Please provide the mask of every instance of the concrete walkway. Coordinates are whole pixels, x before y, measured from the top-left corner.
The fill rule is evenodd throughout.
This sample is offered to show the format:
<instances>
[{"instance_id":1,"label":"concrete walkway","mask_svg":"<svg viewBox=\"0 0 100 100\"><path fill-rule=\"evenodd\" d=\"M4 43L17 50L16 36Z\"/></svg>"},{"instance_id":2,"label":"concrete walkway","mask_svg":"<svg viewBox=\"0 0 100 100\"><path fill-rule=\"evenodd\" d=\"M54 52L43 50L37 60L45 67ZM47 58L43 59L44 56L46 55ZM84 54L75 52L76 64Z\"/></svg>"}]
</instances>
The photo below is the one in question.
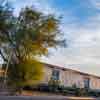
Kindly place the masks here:
<instances>
[{"instance_id":1,"label":"concrete walkway","mask_svg":"<svg viewBox=\"0 0 100 100\"><path fill-rule=\"evenodd\" d=\"M90 98L83 98L77 97L79 98L75 97L71 97L59 96L0 96L0 100L96 100L98 99ZM98 100L100 100L99 98Z\"/></svg>"}]
</instances>

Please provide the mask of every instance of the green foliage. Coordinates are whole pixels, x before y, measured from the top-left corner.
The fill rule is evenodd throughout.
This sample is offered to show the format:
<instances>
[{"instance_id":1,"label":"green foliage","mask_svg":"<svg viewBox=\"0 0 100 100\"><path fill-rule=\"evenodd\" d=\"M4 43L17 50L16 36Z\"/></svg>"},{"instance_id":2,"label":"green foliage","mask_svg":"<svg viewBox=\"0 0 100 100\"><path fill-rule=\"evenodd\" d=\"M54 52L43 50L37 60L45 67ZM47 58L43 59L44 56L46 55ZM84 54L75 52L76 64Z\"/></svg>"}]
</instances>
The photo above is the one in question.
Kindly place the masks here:
<instances>
[{"instance_id":1,"label":"green foliage","mask_svg":"<svg viewBox=\"0 0 100 100\"><path fill-rule=\"evenodd\" d=\"M9 66L8 75L8 79L10 79L10 83L11 82L19 86L25 85L27 84L31 84L35 83L35 81L40 79L40 76L42 76L42 69L41 65L38 61L40 56L45 55L45 56L48 55L48 49L54 47L54 48L58 46L64 46L65 42L65 40L61 38L60 40L61 34L61 33L59 29L59 19L58 19L53 15L45 15L42 13L37 11L37 10L30 8L32 7L22 9L18 17L14 16L13 13L13 9L7 5L4 5L0 4L0 53L4 61L7 63L9 62L9 64L6 64ZM11 56L10 58L9 60L9 56ZM34 59L38 59L38 60L34 60ZM7 67L6 69L8 69Z\"/></svg>"},{"instance_id":2,"label":"green foliage","mask_svg":"<svg viewBox=\"0 0 100 100\"><path fill-rule=\"evenodd\" d=\"M76 86L78 85L74 84L73 83L72 88L76 88L75 89L78 87Z\"/></svg>"},{"instance_id":3,"label":"green foliage","mask_svg":"<svg viewBox=\"0 0 100 100\"><path fill-rule=\"evenodd\" d=\"M10 85L16 86L19 87L29 86L34 85L42 79L43 73L43 65L37 61L32 59L30 59L22 61L20 64L14 65L16 66L11 65L8 70L8 76Z\"/></svg>"},{"instance_id":4,"label":"green foliage","mask_svg":"<svg viewBox=\"0 0 100 100\"><path fill-rule=\"evenodd\" d=\"M58 89L60 85L60 81L59 80L55 80L51 78L48 83L49 88L50 92L58 92Z\"/></svg>"},{"instance_id":5,"label":"green foliage","mask_svg":"<svg viewBox=\"0 0 100 100\"><path fill-rule=\"evenodd\" d=\"M60 86L60 80L55 80L51 78L48 83L48 85L55 86L53 87L57 86Z\"/></svg>"},{"instance_id":6,"label":"green foliage","mask_svg":"<svg viewBox=\"0 0 100 100\"><path fill-rule=\"evenodd\" d=\"M1 51L2 55L9 55L9 53L8 52L5 52L5 49L8 51L13 52L15 57L11 58L13 59L12 61L13 63L14 58L16 58L18 62L21 58L22 59L32 56L43 55L47 55L48 53L48 48L52 47L61 46L59 45L63 46L65 42L64 39L60 39L61 33L59 29L59 20L57 19L52 15L44 15L41 13L37 11L32 9L33 8L26 8L21 11L18 17L13 16L13 12L12 10L4 9L4 7L1 7L0 10L0 35L1 45L4 44L5 44L5 48L2 48L4 51L3 54ZM9 59L5 56L6 60ZM3 58L5 57L3 56L2 56Z\"/></svg>"}]
</instances>

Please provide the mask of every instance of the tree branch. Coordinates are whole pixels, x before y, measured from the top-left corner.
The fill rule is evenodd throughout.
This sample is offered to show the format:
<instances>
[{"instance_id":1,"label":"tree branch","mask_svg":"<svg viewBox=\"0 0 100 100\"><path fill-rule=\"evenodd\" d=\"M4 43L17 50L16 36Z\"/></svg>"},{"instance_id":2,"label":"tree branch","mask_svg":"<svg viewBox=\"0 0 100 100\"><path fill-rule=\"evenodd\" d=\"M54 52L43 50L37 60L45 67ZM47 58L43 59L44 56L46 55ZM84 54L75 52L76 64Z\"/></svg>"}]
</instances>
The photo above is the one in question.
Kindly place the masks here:
<instances>
[{"instance_id":1,"label":"tree branch","mask_svg":"<svg viewBox=\"0 0 100 100\"><path fill-rule=\"evenodd\" d=\"M0 54L3 60L7 62L8 61L3 54L1 48L0 50Z\"/></svg>"}]
</instances>

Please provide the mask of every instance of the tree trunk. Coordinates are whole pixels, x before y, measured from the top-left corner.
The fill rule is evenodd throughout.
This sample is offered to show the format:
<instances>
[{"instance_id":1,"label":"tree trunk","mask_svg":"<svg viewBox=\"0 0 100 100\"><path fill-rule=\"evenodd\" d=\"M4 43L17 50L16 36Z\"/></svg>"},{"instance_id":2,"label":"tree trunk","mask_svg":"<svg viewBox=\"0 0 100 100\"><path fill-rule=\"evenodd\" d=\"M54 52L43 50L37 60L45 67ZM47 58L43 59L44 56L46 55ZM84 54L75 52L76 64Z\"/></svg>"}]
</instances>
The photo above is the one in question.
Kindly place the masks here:
<instances>
[{"instance_id":1,"label":"tree trunk","mask_svg":"<svg viewBox=\"0 0 100 100\"><path fill-rule=\"evenodd\" d=\"M6 87L7 83L6 85L7 81L7 74L10 61L12 56L12 52L11 52L8 58L7 66L6 67L4 77L4 84Z\"/></svg>"}]
</instances>

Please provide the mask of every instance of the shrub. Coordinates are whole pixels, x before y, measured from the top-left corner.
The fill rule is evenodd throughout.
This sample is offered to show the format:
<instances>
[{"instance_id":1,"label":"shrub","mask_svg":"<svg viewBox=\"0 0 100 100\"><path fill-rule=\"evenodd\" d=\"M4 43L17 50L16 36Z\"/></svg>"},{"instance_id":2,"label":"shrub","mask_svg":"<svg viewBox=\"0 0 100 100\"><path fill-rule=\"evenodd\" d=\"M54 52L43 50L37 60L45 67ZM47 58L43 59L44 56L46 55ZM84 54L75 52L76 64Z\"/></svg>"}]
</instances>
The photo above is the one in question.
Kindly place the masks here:
<instances>
[{"instance_id":1,"label":"shrub","mask_svg":"<svg viewBox=\"0 0 100 100\"><path fill-rule=\"evenodd\" d=\"M51 78L49 82L48 81L49 92L54 92L58 93L59 91L60 81L59 80L55 80Z\"/></svg>"},{"instance_id":2,"label":"shrub","mask_svg":"<svg viewBox=\"0 0 100 100\"><path fill-rule=\"evenodd\" d=\"M33 90L38 91L45 92L56 93L57 94L58 93L64 95L79 96L87 96L96 97L100 97L100 91L87 89L85 88L78 88L74 86L72 87L66 87L62 85L59 85L58 83L56 84L41 84L34 87L35 86L27 86L23 88L26 90L31 90L35 91ZM55 81L54 83L56 83Z\"/></svg>"}]
</instances>

